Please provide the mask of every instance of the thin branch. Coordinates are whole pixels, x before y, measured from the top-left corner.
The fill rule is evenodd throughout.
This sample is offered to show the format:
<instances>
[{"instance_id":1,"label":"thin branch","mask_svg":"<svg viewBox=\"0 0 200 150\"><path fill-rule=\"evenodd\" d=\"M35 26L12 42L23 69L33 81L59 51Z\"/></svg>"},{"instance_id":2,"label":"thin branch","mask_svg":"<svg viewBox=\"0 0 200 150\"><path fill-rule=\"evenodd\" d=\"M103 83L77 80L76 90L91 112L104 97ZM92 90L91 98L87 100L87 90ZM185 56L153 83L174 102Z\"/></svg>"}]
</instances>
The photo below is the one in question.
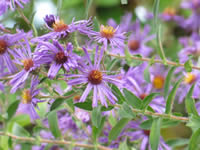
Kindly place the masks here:
<instances>
[{"instance_id":1,"label":"thin branch","mask_svg":"<svg viewBox=\"0 0 200 150\"><path fill-rule=\"evenodd\" d=\"M56 144L61 145L73 145L75 147L80 147L94 149L96 147L100 150L113 150L110 148L99 145L95 146L95 145L88 144L84 144L76 142L71 141L59 140L52 140L41 138L39 138L35 139L37 138L27 137L22 137L14 135L10 133L0 132L0 135L5 136L7 136L17 140L28 142L35 143L35 142L44 143Z\"/></svg>"}]
</instances>

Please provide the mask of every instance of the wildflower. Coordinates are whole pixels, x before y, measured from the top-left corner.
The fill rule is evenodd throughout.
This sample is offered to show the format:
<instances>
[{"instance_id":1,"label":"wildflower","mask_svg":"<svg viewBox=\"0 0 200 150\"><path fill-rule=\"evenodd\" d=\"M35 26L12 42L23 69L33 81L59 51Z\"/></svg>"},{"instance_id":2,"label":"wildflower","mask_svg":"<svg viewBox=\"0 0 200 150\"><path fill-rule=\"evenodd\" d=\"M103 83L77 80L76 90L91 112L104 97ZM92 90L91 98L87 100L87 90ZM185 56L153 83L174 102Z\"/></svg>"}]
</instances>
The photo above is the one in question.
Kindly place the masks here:
<instances>
[{"instance_id":1,"label":"wildflower","mask_svg":"<svg viewBox=\"0 0 200 150\"><path fill-rule=\"evenodd\" d=\"M11 93L14 93L28 78L30 73L31 73L37 68L40 66L40 61L36 59L33 55L31 51L31 48L27 39L25 37L24 41L25 39L26 46L25 46L20 43L18 44L21 45L21 48L15 49L15 52L12 52L13 57L14 55L15 61L14 59L15 63L16 63L23 67L23 69L19 72L15 74L10 76L10 78L13 78L10 80L10 84L12 85ZM33 76L35 76L34 74Z\"/></svg>"},{"instance_id":2,"label":"wildflower","mask_svg":"<svg viewBox=\"0 0 200 150\"><path fill-rule=\"evenodd\" d=\"M185 9L189 9L192 10L193 13L192 14L188 19L187 18L183 24L182 22L182 26L186 29L190 29L190 30L198 32L200 25L200 21L199 23L200 17L200 1L198 0L186 0L182 2L181 7Z\"/></svg>"},{"instance_id":3,"label":"wildflower","mask_svg":"<svg viewBox=\"0 0 200 150\"><path fill-rule=\"evenodd\" d=\"M1 0L0 3L0 16L4 14L7 10L9 7L13 12L15 10L18 5L20 8L24 8L23 5L24 4L30 3L28 2L31 0Z\"/></svg>"},{"instance_id":4,"label":"wildflower","mask_svg":"<svg viewBox=\"0 0 200 150\"><path fill-rule=\"evenodd\" d=\"M70 43L68 43L66 49L57 41L53 41L53 45L49 42L40 42L40 48L38 54L37 52L35 53L36 57L37 58L41 61L40 62L44 64L45 63L50 64L50 68L48 72L48 77L52 79L54 78L59 71L61 67L64 67L67 72L71 71L70 70L70 69L74 69L78 67L78 63L77 61L78 57L76 54L72 53L73 45Z\"/></svg>"},{"instance_id":5,"label":"wildflower","mask_svg":"<svg viewBox=\"0 0 200 150\"><path fill-rule=\"evenodd\" d=\"M81 67L80 70L81 74L77 74L67 75L67 77L74 77L74 79L69 80L68 83L70 85L74 85L87 83L87 86L85 90L80 98L79 102L84 102L86 99L91 90L93 89L93 100L92 106L95 107L98 105L98 100L100 100L102 105L106 106L107 107L108 106L105 97L106 96L111 103L114 104L117 100L117 99L111 91L111 90L108 85L108 82L119 86L122 83L113 75L108 75L104 74L104 71L101 71L100 68L100 63L103 56L103 48L101 49L100 54L99 56L98 53L98 46L96 49L95 57L94 61L95 59L94 66L92 63L88 53L86 49L84 47L83 49L86 55L87 59L89 63L89 66L84 64L83 65L82 69Z\"/></svg>"},{"instance_id":6,"label":"wildflower","mask_svg":"<svg viewBox=\"0 0 200 150\"><path fill-rule=\"evenodd\" d=\"M100 26L100 30L99 32L93 31L92 36L93 34L94 41L95 39L98 43L102 43L104 45L104 49L107 49L108 45L109 44L112 48L116 48L116 47L120 49L121 49L125 46L124 44L125 36L125 32L121 33L118 32L119 26L115 28L111 26L106 26L102 25Z\"/></svg>"},{"instance_id":7,"label":"wildflower","mask_svg":"<svg viewBox=\"0 0 200 150\"><path fill-rule=\"evenodd\" d=\"M145 44L149 41L155 38L155 35L148 36L148 35L150 31L150 26L146 25L145 26L143 32L141 31L140 24L139 20L137 20L133 27L133 31L130 36L128 41L128 45L129 51L133 54L140 54L144 56L149 56L150 54L153 50L152 48L146 46Z\"/></svg>"},{"instance_id":8,"label":"wildflower","mask_svg":"<svg viewBox=\"0 0 200 150\"><path fill-rule=\"evenodd\" d=\"M32 120L38 119L39 117L35 110L36 106L37 108L37 103L42 102L44 101L40 100L37 98L35 97L40 93L38 92L42 89L37 89L37 85L39 84L39 80L38 79L34 77L33 79L32 77L31 87L32 88L23 90L21 98L22 98L22 100L18 108L17 112L22 113L30 114L29 115Z\"/></svg>"},{"instance_id":9,"label":"wildflower","mask_svg":"<svg viewBox=\"0 0 200 150\"><path fill-rule=\"evenodd\" d=\"M7 66L9 72L11 73L15 73L17 70L17 69L12 60L10 56L10 55L13 50L13 48L12 48L18 41L22 39L25 35L22 31L21 33L13 34L5 34L2 36L0 36L0 59L4 61L0 61L0 66L4 66L3 65L4 62Z\"/></svg>"}]
</instances>

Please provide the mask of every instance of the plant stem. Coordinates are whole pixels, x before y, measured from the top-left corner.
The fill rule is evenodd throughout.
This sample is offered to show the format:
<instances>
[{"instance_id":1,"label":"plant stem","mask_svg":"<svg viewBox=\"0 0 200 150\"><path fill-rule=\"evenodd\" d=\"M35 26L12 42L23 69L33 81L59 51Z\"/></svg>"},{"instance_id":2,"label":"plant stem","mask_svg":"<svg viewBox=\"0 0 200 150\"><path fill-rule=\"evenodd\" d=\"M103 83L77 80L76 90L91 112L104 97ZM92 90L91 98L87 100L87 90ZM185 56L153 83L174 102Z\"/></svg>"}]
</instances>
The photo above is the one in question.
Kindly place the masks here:
<instances>
[{"instance_id":1,"label":"plant stem","mask_svg":"<svg viewBox=\"0 0 200 150\"><path fill-rule=\"evenodd\" d=\"M22 141L34 143L39 141L41 143L59 144L60 145L73 145L75 147L81 147L85 148L94 149L95 147L94 145L88 144L84 144L76 142L61 140L52 140L41 138L39 138L35 139L37 138L27 137L22 137L14 135L10 133L0 132L0 135L3 136L7 136L12 138L13 139L19 140ZM110 148L99 145L96 147L100 150L113 150Z\"/></svg>"}]
</instances>

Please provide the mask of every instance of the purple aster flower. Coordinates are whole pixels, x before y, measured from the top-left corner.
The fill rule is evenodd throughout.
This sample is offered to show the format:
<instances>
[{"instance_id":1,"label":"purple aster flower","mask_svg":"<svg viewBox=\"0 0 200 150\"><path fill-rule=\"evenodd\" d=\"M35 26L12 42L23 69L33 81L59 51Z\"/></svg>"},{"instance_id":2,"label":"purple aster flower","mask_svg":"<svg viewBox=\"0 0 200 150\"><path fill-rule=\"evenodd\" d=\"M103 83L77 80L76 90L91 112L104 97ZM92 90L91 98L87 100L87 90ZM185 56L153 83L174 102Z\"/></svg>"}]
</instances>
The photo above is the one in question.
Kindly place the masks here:
<instances>
[{"instance_id":1,"label":"purple aster flower","mask_svg":"<svg viewBox=\"0 0 200 150\"><path fill-rule=\"evenodd\" d=\"M53 44L49 42L40 42L40 47L38 51L40 51L35 53L37 59L38 58L42 64L46 63L51 65L49 70L48 73L48 77L52 79L54 78L61 68L63 66L68 73L70 70L70 69L74 69L78 67L78 63L77 61L78 57L76 54L72 53L73 45L70 43L67 44L66 48L65 48L57 41L53 41Z\"/></svg>"},{"instance_id":2,"label":"purple aster flower","mask_svg":"<svg viewBox=\"0 0 200 150\"><path fill-rule=\"evenodd\" d=\"M40 93L38 92L42 89L37 89L37 85L39 84L39 80L36 78L32 78L31 86L30 89L25 89L22 93L22 99L21 103L20 103L18 108L17 113L24 113L29 114L30 118L33 120L38 119L39 117L35 110L36 106L37 108L37 103L42 102L44 101L40 100L37 98L35 97Z\"/></svg>"},{"instance_id":3,"label":"purple aster flower","mask_svg":"<svg viewBox=\"0 0 200 150\"><path fill-rule=\"evenodd\" d=\"M38 37L32 40L33 42L37 42L43 40L57 39L64 38L68 36L68 34L73 32L78 31L83 34L87 34L88 35L91 31L89 30L92 30L92 26L91 28L92 23L91 19L87 20L83 20L77 21L75 23L74 19L73 19L71 24L67 24L61 19L60 18L53 15L47 15L44 19L46 26L51 32L48 33L40 37Z\"/></svg>"},{"instance_id":4,"label":"purple aster flower","mask_svg":"<svg viewBox=\"0 0 200 150\"><path fill-rule=\"evenodd\" d=\"M2 62L3 63L4 61L7 66L9 72L11 73L15 73L17 70L17 69L12 60L10 56L10 54L13 50L12 46L14 46L18 41L22 39L25 35L22 31L21 33L13 34L5 34L2 36L0 36L0 59L4 60L0 62L0 66L3 66Z\"/></svg>"},{"instance_id":5,"label":"purple aster flower","mask_svg":"<svg viewBox=\"0 0 200 150\"><path fill-rule=\"evenodd\" d=\"M4 91L4 86L2 82L0 82L0 90L3 91Z\"/></svg>"},{"instance_id":6,"label":"purple aster flower","mask_svg":"<svg viewBox=\"0 0 200 150\"><path fill-rule=\"evenodd\" d=\"M111 26L106 26L102 25L100 26L100 30L99 32L93 31L93 33L91 33L93 36L94 40L98 42L98 43L102 43L104 45L104 49L106 50L108 46L108 44L113 48L118 48L123 49L125 46L124 42L125 38L125 32L121 33L122 32L118 32L119 26L118 26L115 28Z\"/></svg>"},{"instance_id":7,"label":"purple aster flower","mask_svg":"<svg viewBox=\"0 0 200 150\"><path fill-rule=\"evenodd\" d=\"M149 25L145 25L143 31L141 31L140 24L139 20L137 20L133 27L132 33L129 38L128 42L128 46L129 50L132 54L141 54L143 56L149 56L153 50L153 49L147 46L146 45L147 42L155 38L155 35L152 35L148 36L148 35L150 32L150 27Z\"/></svg>"},{"instance_id":8,"label":"purple aster flower","mask_svg":"<svg viewBox=\"0 0 200 150\"><path fill-rule=\"evenodd\" d=\"M17 6L22 7L20 8L24 8L23 5L24 4L30 3L28 2L31 0L12 0L14 1L10 0L1 0L0 3L0 16L6 12L9 7L13 12Z\"/></svg>"},{"instance_id":9,"label":"purple aster flower","mask_svg":"<svg viewBox=\"0 0 200 150\"><path fill-rule=\"evenodd\" d=\"M148 149L151 150L150 144L149 141L150 130L145 130L140 128L139 125L141 123L134 121L134 122L132 121L127 125L129 129L132 128L137 130L126 132L126 134L130 139L130 141L141 140L140 150L144 150ZM160 138L160 142L158 146L158 150L171 150L171 149L165 142L161 136Z\"/></svg>"},{"instance_id":10,"label":"purple aster flower","mask_svg":"<svg viewBox=\"0 0 200 150\"><path fill-rule=\"evenodd\" d=\"M25 83L26 79L28 79L30 73L31 73L37 68L40 66L40 61L32 55L31 48L27 39L25 37L24 39L26 44L25 46L20 43L18 44L22 47L15 50L12 54L13 55L15 59L14 61L15 63L21 65L19 66L23 66L23 69L19 72L9 77L12 78L9 83L12 85L11 93L14 93L19 87Z\"/></svg>"},{"instance_id":11,"label":"purple aster flower","mask_svg":"<svg viewBox=\"0 0 200 150\"><path fill-rule=\"evenodd\" d=\"M166 21L173 21L180 25L184 22L184 18L181 16L177 15L176 9L171 7L166 7L168 8L165 8L162 14L161 13L159 17L163 20Z\"/></svg>"},{"instance_id":12,"label":"purple aster flower","mask_svg":"<svg viewBox=\"0 0 200 150\"><path fill-rule=\"evenodd\" d=\"M197 99L199 99L200 95L199 93L200 89L200 84L199 86L200 80L200 74L198 70L193 70L193 71L189 73L189 72L187 73L182 70L180 71L183 72L184 76L183 82L181 83L179 88L177 92L178 93L180 93L176 96L178 96L178 101L179 103L183 102L183 101L185 97L189 91L192 85L192 84L196 83L192 94L192 98Z\"/></svg>"},{"instance_id":13,"label":"purple aster flower","mask_svg":"<svg viewBox=\"0 0 200 150\"><path fill-rule=\"evenodd\" d=\"M86 49L84 47L83 49L86 55L89 65L86 65L82 64L83 66L84 67L80 68L79 67L81 74L77 74L67 75L67 77L70 77L75 78L68 81L69 86L70 85L74 85L87 83L87 86L81 97L79 101L82 102L84 102L91 91L93 88L93 99L92 106L95 107L98 105L98 100L100 100L102 105L106 106L107 107L108 105L106 100L105 97L106 96L111 103L114 104L117 100L117 99L111 91L111 90L108 85L108 82L114 84L118 86L121 85L121 81L117 79L118 78L114 75L106 75L103 70L102 72L100 69L100 63L103 56L103 46L100 52L100 55L98 55L98 46L96 49L94 65L92 63L88 53Z\"/></svg>"},{"instance_id":14,"label":"purple aster flower","mask_svg":"<svg viewBox=\"0 0 200 150\"><path fill-rule=\"evenodd\" d=\"M149 83L145 83L147 82L143 79L143 76L141 76L143 68L141 69L140 70L141 73L139 74L140 76L140 78L134 75L138 73L139 67L137 67L133 69L131 67L130 69L127 73L123 79L124 81L124 88L126 88L132 92L142 100L151 93L154 89L153 84ZM165 101L163 97L161 96L157 96L151 101L150 106L157 112L163 113L165 109ZM137 73L134 72L137 71Z\"/></svg>"},{"instance_id":15,"label":"purple aster flower","mask_svg":"<svg viewBox=\"0 0 200 150\"><path fill-rule=\"evenodd\" d=\"M78 119L84 121L82 122L86 123L90 121L90 116L88 112L84 110L77 108L75 110L75 114Z\"/></svg>"},{"instance_id":16,"label":"purple aster flower","mask_svg":"<svg viewBox=\"0 0 200 150\"><path fill-rule=\"evenodd\" d=\"M186 0L182 2L181 7L185 9L189 9L192 10L193 13L192 14L183 24L182 22L182 26L187 29L191 29L193 31L197 31L197 33L200 27L200 2L199 0Z\"/></svg>"},{"instance_id":17,"label":"purple aster flower","mask_svg":"<svg viewBox=\"0 0 200 150\"><path fill-rule=\"evenodd\" d=\"M178 54L180 62L183 63L184 63L189 59L189 55L192 55L193 57L194 62L196 60L197 62L197 60L200 55L200 36L196 34L192 34L192 36L190 37L184 37L180 38L179 42L182 44L183 48L184 49L180 50L179 54Z\"/></svg>"}]
</instances>

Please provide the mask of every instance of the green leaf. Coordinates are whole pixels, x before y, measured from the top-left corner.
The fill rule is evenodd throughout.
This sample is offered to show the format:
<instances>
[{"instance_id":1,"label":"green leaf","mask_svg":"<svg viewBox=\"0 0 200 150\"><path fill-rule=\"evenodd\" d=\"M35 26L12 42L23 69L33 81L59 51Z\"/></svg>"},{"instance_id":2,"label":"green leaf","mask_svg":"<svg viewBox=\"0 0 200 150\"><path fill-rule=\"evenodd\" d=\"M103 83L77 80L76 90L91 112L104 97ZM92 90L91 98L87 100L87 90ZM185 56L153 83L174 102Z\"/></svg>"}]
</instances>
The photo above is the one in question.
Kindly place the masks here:
<instances>
[{"instance_id":1,"label":"green leaf","mask_svg":"<svg viewBox=\"0 0 200 150\"><path fill-rule=\"evenodd\" d=\"M114 59L110 62L106 68L107 68L107 70L111 71L116 65L119 61L120 60L116 58ZM109 57L109 59L110 59L110 58Z\"/></svg>"},{"instance_id":2,"label":"green leaf","mask_svg":"<svg viewBox=\"0 0 200 150\"><path fill-rule=\"evenodd\" d=\"M197 130L199 128L200 122L200 117L199 116L191 115L189 118L189 123L188 121L187 126L193 129L193 130Z\"/></svg>"},{"instance_id":3,"label":"green leaf","mask_svg":"<svg viewBox=\"0 0 200 150\"><path fill-rule=\"evenodd\" d=\"M154 0L153 15L154 13L154 22L155 32L157 30L158 20L159 8L160 0Z\"/></svg>"},{"instance_id":4,"label":"green leaf","mask_svg":"<svg viewBox=\"0 0 200 150\"><path fill-rule=\"evenodd\" d=\"M93 126L95 126L97 129L100 125L101 119L102 119L101 112L101 106L99 106L94 108L93 109L92 114L92 118L91 118Z\"/></svg>"},{"instance_id":5,"label":"green leaf","mask_svg":"<svg viewBox=\"0 0 200 150\"><path fill-rule=\"evenodd\" d=\"M119 89L116 87L118 86L112 85L111 89L112 88L113 95L114 94L118 100L117 103L122 104L125 100L124 96L123 95Z\"/></svg>"},{"instance_id":6,"label":"green leaf","mask_svg":"<svg viewBox=\"0 0 200 150\"><path fill-rule=\"evenodd\" d=\"M158 147L160 140L160 132L161 118L155 118L153 121L150 133L150 139L149 139L152 150L157 150L158 148Z\"/></svg>"},{"instance_id":7,"label":"green leaf","mask_svg":"<svg viewBox=\"0 0 200 150\"><path fill-rule=\"evenodd\" d=\"M174 71L176 67L171 67L169 71L168 72L165 82L164 87L164 97L167 98L168 93L169 89L172 76Z\"/></svg>"},{"instance_id":8,"label":"green leaf","mask_svg":"<svg viewBox=\"0 0 200 150\"><path fill-rule=\"evenodd\" d=\"M144 98L145 99L141 102L144 103L142 105L142 109L146 109L147 107L154 98L154 97L158 95L158 93L152 93L150 94Z\"/></svg>"},{"instance_id":9,"label":"green leaf","mask_svg":"<svg viewBox=\"0 0 200 150\"><path fill-rule=\"evenodd\" d=\"M50 111L52 111L60 106L65 100L64 98L59 98L55 99L55 100L52 104L50 108Z\"/></svg>"},{"instance_id":10,"label":"green leaf","mask_svg":"<svg viewBox=\"0 0 200 150\"><path fill-rule=\"evenodd\" d=\"M165 113L170 114L172 110L173 105L176 93L177 90L182 80L182 78L178 80L169 94L168 98L167 99L166 105L166 109Z\"/></svg>"},{"instance_id":11,"label":"green leaf","mask_svg":"<svg viewBox=\"0 0 200 150\"><path fill-rule=\"evenodd\" d=\"M169 140L165 143L171 147L176 148L174 147L186 145L189 143L189 139L171 139Z\"/></svg>"},{"instance_id":12,"label":"green leaf","mask_svg":"<svg viewBox=\"0 0 200 150\"><path fill-rule=\"evenodd\" d=\"M151 128L153 121L153 119L148 119L150 120L146 120L141 123L140 126L142 129L149 130Z\"/></svg>"},{"instance_id":13,"label":"green leaf","mask_svg":"<svg viewBox=\"0 0 200 150\"><path fill-rule=\"evenodd\" d=\"M96 142L97 136L98 138L101 133L104 126L104 123L106 119L105 115L103 118L102 116L101 122L99 128L97 128L94 126L93 125L92 132L93 138Z\"/></svg>"},{"instance_id":14,"label":"green leaf","mask_svg":"<svg viewBox=\"0 0 200 150\"><path fill-rule=\"evenodd\" d=\"M142 105L142 101L136 96L131 92L126 89L123 89L123 90L125 97L126 100L128 104L132 106L133 108L137 108L140 109Z\"/></svg>"},{"instance_id":15,"label":"green leaf","mask_svg":"<svg viewBox=\"0 0 200 150\"><path fill-rule=\"evenodd\" d=\"M23 137L27 137L30 136L29 132L26 130L21 126L17 123L14 123L12 130L12 133L15 135Z\"/></svg>"},{"instance_id":16,"label":"green leaf","mask_svg":"<svg viewBox=\"0 0 200 150\"><path fill-rule=\"evenodd\" d=\"M92 111L93 107L92 109L92 102L91 101L87 101L83 103L78 103L74 104L75 106L88 111Z\"/></svg>"},{"instance_id":17,"label":"green leaf","mask_svg":"<svg viewBox=\"0 0 200 150\"><path fill-rule=\"evenodd\" d=\"M139 65L143 63L143 61L134 59L132 59L132 55L131 55L128 49L125 49L125 58L128 65L134 67ZM138 54L137 55L133 55L135 57L142 58L142 56Z\"/></svg>"},{"instance_id":18,"label":"green leaf","mask_svg":"<svg viewBox=\"0 0 200 150\"><path fill-rule=\"evenodd\" d=\"M198 146L200 142L200 128L194 132L191 137L189 143L189 150L199 150L199 146Z\"/></svg>"},{"instance_id":19,"label":"green leaf","mask_svg":"<svg viewBox=\"0 0 200 150\"><path fill-rule=\"evenodd\" d=\"M144 78L146 82L151 83L150 74L149 70L149 66L147 66L144 71Z\"/></svg>"},{"instance_id":20,"label":"green leaf","mask_svg":"<svg viewBox=\"0 0 200 150\"><path fill-rule=\"evenodd\" d=\"M96 17L96 15L93 20L93 25L94 23L93 27L94 25L94 31L98 31L96 32L100 31L100 24Z\"/></svg>"},{"instance_id":21,"label":"green leaf","mask_svg":"<svg viewBox=\"0 0 200 150\"><path fill-rule=\"evenodd\" d=\"M184 67L186 71L187 72L191 72L192 70L192 62L190 58L189 60L188 60L184 63Z\"/></svg>"},{"instance_id":22,"label":"green leaf","mask_svg":"<svg viewBox=\"0 0 200 150\"><path fill-rule=\"evenodd\" d=\"M120 118L131 118L132 119L136 117L136 116L131 109L128 104L124 103L123 102L122 108L119 109L119 114Z\"/></svg>"},{"instance_id":23,"label":"green leaf","mask_svg":"<svg viewBox=\"0 0 200 150\"><path fill-rule=\"evenodd\" d=\"M57 115L56 111L51 111L48 115L48 121L50 128L51 131L54 137L57 138L61 137L61 133L58 126L58 122Z\"/></svg>"},{"instance_id":24,"label":"green leaf","mask_svg":"<svg viewBox=\"0 0 200 150\"><path fill-rule=\"evenodd\" d=\"M109 142L113 141L114 140L118 137L122 130L130 120L131 119L125 118L121 118L123 119L120 119L117 123L111 130L108 136Z\"/></svg>"},{"instance_id":25,"label":"green leaf","mask_svg":"<svg viewBox=\"0 0 200 150\"><path fill-rule=\"evenodd\" d=\"M178 125L180 122L181 121L177 121L168 119L164 119L163 118L161 127L163 128L167 128Z\"/></svg>"},{"instance_id":26,"label":"green leaf","mask_svg":"<svg viewBox=\"0 0 200 150\"><path fill-rule=\"evenodd\" d=\"M15 115L17 109L20 101L18 101L18 100L14 102L8 107L7 112L8 116L7 120L10 120L13 116L14 115Z\"/></svg>"}]
</instances>

